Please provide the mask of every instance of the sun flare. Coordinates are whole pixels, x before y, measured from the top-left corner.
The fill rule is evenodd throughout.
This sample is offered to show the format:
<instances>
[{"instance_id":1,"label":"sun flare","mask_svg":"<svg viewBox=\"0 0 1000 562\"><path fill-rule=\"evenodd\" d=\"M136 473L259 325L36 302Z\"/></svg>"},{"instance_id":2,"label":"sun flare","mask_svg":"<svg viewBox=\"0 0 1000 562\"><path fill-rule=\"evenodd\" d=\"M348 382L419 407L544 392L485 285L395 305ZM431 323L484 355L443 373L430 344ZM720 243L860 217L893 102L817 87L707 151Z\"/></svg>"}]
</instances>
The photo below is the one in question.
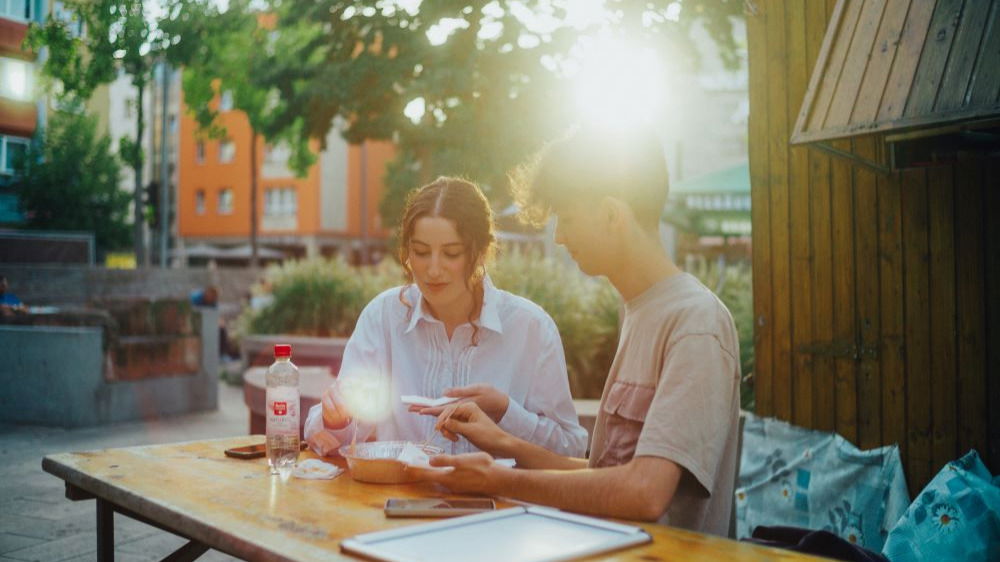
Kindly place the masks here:
<instances>
[{"instance_id":1,"label":"sun flare","mask_svg":"<svg viewBox=\"0 0 1000 562\"><path fill-rule=\"evenodd\" d=\"M616 128L630 128L655 121L662 113L665 103L665 90L663 78L663 67L654 49L637 47L620 38L602 37L580 43L578 58L578 70L573 83L576 105L584 120L599 125Z\"/></svg>"},{"instance_id":2,"label":"sun flare","mask_svg":"<svg viewBox=\"0 0 1000 562\"><path fill-rule=\"evenodd\" d=\"M380 375L348 376L339 377L337 383L340 395L351 416L361 421L369 423L376 423L385 419L391 415L391 384L389 378Z\"/></svg>"}]
</instances>

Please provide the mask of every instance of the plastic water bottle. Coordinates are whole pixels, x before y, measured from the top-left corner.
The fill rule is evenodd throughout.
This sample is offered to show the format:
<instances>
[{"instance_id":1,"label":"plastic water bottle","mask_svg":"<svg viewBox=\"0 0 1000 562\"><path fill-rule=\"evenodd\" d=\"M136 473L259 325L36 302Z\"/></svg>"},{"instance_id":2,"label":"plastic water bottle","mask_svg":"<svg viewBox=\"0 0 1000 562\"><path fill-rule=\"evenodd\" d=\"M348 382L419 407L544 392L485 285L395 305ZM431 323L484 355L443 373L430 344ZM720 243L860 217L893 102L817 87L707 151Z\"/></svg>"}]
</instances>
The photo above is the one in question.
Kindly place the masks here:
<instances>
[{"instance_id":1,"label":"plastic water bottle","mask_svg":"<svg viewBox=\"0 0 1000 562\"><path fill-rule=\"evenodd\" d=\"M268 368L266 376L266 444L268 464L271 474L279 474L286 479L297 461L300 449L299 427L300 405L299 380L299 370L291 361L291 344L275 344L274 349L275 362Z\"/></svg>"}]
</instances>

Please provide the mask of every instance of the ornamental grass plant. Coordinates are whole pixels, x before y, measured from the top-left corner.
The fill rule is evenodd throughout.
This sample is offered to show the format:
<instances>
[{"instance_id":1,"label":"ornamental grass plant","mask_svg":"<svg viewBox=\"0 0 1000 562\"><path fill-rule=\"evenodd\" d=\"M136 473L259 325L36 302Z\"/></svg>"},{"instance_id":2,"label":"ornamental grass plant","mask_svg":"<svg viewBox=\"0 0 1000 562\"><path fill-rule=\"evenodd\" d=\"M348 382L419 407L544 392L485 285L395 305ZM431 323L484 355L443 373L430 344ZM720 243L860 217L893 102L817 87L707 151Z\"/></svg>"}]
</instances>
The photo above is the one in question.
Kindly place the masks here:
<instances>
[{"instance_id":1,"label":"ornamental grass plant","mask_svg":"<svg viewBox=\"0 0 1000 562\"><path fill-rule=\"evenodd\" d=\"M572 262L507 248L490 267L490 276L497 287L527 298L542 307L556 322L564 348L571 391L574 398L599 398L617 347L621 302L617 293L606 279L586 276ZM307 259L288 262L268 269L266 277L272 287L274 300L268 306L256 311L246 308L240 317L237 332L247 334L281 334L329 337L349 337L364 306L379 293L404 282L402 268L390 258L374 266L354 267L339 259ZM688 259L685 268L718 294L732 313L739 333L744 380L741 390L743 408L752 407L753 395L750 377L753 367L752 317L752 286L749 264L722 265L701 259Z\"/></svg>"},{"instance_id":2,"label":"ornamental grass plant","mask_svg":"<svg viewBox=\"0 0 1000 562\"><path fill-rule=\"evenodd\" d=\"M564 348L571 391L574 398L600 398L606 377L616 350L618 338L620 298L607 280L586 276L572 263L553 258L544 257L532 252L520 252L513 249L501 255L492 269L491 276L497 287L527 298L542 307L556 322Z\"/></svg>"}]
</instances>

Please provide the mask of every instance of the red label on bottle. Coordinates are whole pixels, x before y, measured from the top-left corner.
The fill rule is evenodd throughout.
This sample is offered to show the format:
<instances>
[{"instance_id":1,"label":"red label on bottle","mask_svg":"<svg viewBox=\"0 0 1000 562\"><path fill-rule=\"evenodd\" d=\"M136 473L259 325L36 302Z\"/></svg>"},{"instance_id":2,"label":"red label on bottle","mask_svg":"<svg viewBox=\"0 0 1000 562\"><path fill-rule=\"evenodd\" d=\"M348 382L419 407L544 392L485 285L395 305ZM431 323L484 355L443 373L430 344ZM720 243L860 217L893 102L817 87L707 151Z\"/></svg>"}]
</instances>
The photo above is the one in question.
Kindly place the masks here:
<instances>
[{"instance_id":1,"label":"red label on bottle","mask_svg":"<svg viewBox=\"0 0 1000 562\"><path fill-rule=\"evenodd\" d=\"M273 409L274 415L281 416L287 415L287 402L283 402L275 401L273 404Z\"/></svg>"}]
</instances>

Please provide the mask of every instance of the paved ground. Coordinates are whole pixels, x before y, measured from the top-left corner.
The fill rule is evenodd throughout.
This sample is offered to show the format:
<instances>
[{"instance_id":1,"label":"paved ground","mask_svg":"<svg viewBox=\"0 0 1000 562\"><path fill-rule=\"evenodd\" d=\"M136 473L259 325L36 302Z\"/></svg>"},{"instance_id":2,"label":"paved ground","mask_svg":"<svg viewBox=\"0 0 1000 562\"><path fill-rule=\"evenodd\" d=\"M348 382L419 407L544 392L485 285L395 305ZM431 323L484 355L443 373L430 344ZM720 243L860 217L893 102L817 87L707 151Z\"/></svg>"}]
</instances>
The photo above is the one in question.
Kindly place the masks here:
<instances>
[{"instance_id":1,"label":"paved ground","mask_svg":"<svg viewBox=\"0 0 1000 562\"><path fill-rule=\"evenodd\" d=\"M247 411L242 398L242 389L220 384L219 411L163 419L150 422L138 422L72 430L37 427L0 425L0 562L19 561L80 561L96 559L96 511L94 500L73 502L65 499L63 481L41 470L41 459L45 454L172 442L246 434L248 425ZM117 514L115 520L116 561L131 562L160 560L184 544L187 540ZM212 562L237 560L222 553L210 551L198 559Z\"/></svg>"}]
</instances>

